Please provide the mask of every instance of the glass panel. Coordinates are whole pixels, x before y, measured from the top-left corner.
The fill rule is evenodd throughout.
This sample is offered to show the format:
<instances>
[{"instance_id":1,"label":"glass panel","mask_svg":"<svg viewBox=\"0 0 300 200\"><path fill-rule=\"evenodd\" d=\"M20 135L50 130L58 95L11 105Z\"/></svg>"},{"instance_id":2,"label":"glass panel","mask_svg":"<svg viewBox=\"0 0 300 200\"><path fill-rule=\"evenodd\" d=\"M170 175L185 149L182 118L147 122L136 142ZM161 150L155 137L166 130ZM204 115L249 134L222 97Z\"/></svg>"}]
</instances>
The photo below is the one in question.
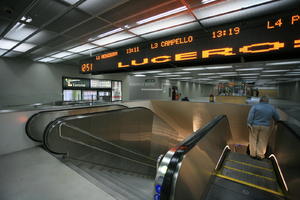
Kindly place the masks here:
<instances>
[{"instance_id":1,"label":"glass panel","mask_svg":"<svg viewBox=\"0 0 300 200\"><path fill-rule=\"evenodd\" d=\"M122 99L122 82L120 81L112 81L112 101L121 101Z\"/></svg>"},{"instance_id":2,"label":"glass panel","mask_svg":"<svg viewBox=\"0 0 300 200\"><path fill-rule=\"evenodd\" d=\"M92 100L97 100L97 91L91 91L85 90L87 91L82 91L83 93L82 98L83 96L82 100L89 100L94 101Z\"/></svg>"},{"instance_id":3,"label":"glass panel","mask_svg":"<svg viewBox=\"0 0 300 200\"><path fill-rule=\"evenodd\" d=\"M81 99L81 90L63 90L63 100L66 101L80 101Z\"/></svg>"}]
</instances>

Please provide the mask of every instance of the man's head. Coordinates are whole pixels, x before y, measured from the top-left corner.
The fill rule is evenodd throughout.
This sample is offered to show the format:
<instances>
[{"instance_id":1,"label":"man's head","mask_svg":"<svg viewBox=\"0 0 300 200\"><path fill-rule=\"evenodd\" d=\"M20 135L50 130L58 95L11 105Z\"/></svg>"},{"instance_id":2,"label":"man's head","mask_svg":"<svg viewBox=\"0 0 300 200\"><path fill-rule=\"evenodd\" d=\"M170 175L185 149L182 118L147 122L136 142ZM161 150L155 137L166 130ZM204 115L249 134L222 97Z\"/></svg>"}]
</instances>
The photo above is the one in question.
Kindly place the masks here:
<instances>
[{"instance_id":1,"label":"man's head","mask_svg":"<svg viewBox=\"0 0 300 200\"><path fill-rule=\"evenodd\" d=\"M268 103L269 102L269 98L267 96L263 96L260 98L260 102L263 102Z\"/></svg>"}]
</instances>

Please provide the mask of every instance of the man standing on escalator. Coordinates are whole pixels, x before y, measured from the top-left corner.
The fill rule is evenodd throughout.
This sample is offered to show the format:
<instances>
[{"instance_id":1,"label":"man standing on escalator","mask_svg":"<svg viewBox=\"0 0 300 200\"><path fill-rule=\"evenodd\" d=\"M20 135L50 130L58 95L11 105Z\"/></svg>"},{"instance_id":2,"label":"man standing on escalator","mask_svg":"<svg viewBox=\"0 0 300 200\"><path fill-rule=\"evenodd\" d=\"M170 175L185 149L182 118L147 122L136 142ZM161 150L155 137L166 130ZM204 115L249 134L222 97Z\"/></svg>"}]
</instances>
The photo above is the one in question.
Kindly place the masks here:
<instances>
[{"instance_id":1,"label":"man standing on escalator","mask_svg":"<svg viewBox=\"0 0 300 200\"><path fill-rule=\"evenodd\" d=\"M275 109L274 107L269 104L268 105L269 100L266 96L262 96L260 100L260 103L253 105L249 112L248 116L248 120L249 134L249 142L250 156L254 158L261 159L265 157L266 150L269 138L272 132L272 118L273 120L274 118L275 122L279 120L279 115Z\"/></svg>"}]
</instances>

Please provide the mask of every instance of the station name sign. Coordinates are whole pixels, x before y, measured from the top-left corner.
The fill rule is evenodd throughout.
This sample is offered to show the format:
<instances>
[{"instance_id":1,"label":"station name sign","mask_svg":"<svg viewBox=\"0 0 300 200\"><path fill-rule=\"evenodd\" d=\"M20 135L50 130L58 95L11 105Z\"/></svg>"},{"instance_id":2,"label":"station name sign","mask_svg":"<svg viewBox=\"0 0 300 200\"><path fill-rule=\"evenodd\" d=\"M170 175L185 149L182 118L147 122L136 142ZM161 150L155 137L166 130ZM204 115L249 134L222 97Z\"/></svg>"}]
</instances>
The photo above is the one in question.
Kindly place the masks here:
<instances>
[{"instance_id":1,"label":"station name sign","mask_svg":"<svg viewBox=\"0 0 300 200\"><path fill-rule=\"evenodd\" d=\"M100 54L90 59L83 60L80 69L81 73L94 73L117 72L129 70L149 69L149 65L158 67L164 64L178 64L182 63L193 64L210 64L231 61L235 59L238 60L242 57L254 60L262 58L272 60L272 59L297 57L300 52L300 11L294 11L286 14L252 20L245 22L241 22L224 26L214 27L207 30L200 30L188 33L181 34L147 42L129 46Z\"/></svg>"}]
</instances>

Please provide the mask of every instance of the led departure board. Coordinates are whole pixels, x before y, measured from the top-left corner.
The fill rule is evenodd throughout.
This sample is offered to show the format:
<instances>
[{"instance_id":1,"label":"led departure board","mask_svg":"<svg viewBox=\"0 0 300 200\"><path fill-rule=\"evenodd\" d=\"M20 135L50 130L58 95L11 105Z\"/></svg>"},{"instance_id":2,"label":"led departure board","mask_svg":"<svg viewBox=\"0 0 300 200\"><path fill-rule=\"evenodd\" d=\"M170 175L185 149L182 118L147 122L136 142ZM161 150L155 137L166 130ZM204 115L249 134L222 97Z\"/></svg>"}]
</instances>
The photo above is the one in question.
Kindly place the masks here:
<instances>
[{"instance_id":1,"label":"led departure board","mask_svg":"<svg viewBox=\"0 0 300 200\"><path fill-rule=\"evenodd\" d=\"M300 56L300 10L274 16L265 17L223 26L213 27L206 30L200 30L171 36L114 50L100 54L90 59L83 60L81 64L81 73L96 73L114 72L164 67L172 65L178 66L200 64L210 64L232 62L240 62L242 57L245 61L268 60L283 58L295 58Z\"/></svg>"}]
</instances>

